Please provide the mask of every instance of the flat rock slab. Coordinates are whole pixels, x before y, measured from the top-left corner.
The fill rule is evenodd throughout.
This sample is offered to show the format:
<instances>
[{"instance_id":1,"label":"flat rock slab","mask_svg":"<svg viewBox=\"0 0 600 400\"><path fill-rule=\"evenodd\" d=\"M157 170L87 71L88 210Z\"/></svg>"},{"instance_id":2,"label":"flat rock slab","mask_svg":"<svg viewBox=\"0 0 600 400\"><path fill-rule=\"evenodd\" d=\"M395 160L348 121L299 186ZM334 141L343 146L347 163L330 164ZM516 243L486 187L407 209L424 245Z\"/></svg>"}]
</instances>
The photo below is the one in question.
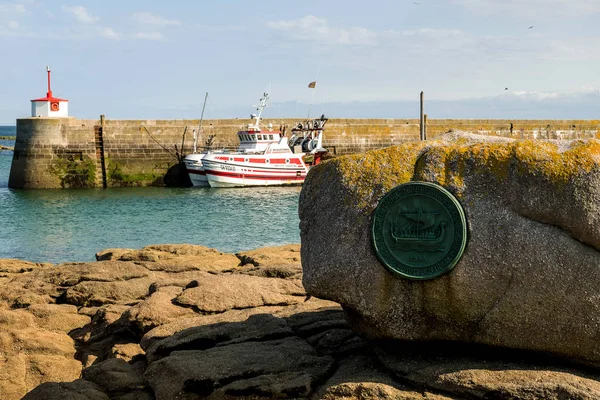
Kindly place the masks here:
<instances>
[{"instance_id":1,"label":"flat rock slab","mask_svg":"<svg viewBox=\"0 0 600 400\"><path fill-rule=\"evenodd\" d=\"M382 399L391 400L452 400L452 397L435 394L425 390L417 391L394 380L388 371L382 368L380 364L371 357L361 354L357 354L346 359L313 397L313 399L328 400L335 400L339 399L350 400Z\"/></svg>"},{"instance_id":2,"label":"flat rock slab","mask_svg":"<svg viewBox=\"0 0 600 400\"><path fill-rule=\"evenodd\" d=\"M147 246L140 250L122 249L106 249L96 254L96 260L107 260L130 261L141 263L150 270L157 270L171 272L177 272L199 270L210 272L220 272L232 270L239 266L240 262L239 258L232 254L220 252L214 249L202 246L185 244L173 245L166 244Z\"/></svg>"},{"instance_id":3,"label":"flat rock slab","mask_svg":"<svg viewBox=\"0 0 600 400\"><path fill-rule=\"evenodd\" d=\"M77 315L73 315L69 307L53 306L66 312L64 318L58 317L56 321L48 321L46 312L53 313L58 310L47 307L36 307L35 315L24 309L6 309L0 306L0 398L11 400L20 398L30 390L44 382L59 381L70 381L79 377L81 372L82 364L74 358L75 352L75 343L64 331L78 320ZM80 316L79 322L85 324L90 318L86 316Z\"/></svg>"},{"instance_id":4,"label":"flat rock slab","mask_svg":"<svg viewBox=\"0 0 600 400\"><path fill-rule=\"evenodd\" d=\"M333 365L333 358L326 356L318 356L310 345L295 336L279 340L263 342L248 342L203 350L175 351L167 357L151 364L146 371L145 377L154 391L157 400L172 399L178 396L196 396L220 398L225 395L236 396L255 396L288 398L305 397L310 394L313 385L328 376Z\"/></svg>"},{"instance_id":5,"label":"flat rock slab","mask_svg":"<svg viewBox=\"0 0 600 400\"><path fill-rule=\"evenodd\" d=\"M413 143L327 161L311 170L301 192L299 209L302 244L303 282L308 294L338 302L345 308L352 326L372 338L390 338L407 340L451 340L549 352L594 363L600 363L600 297L596 294L600 283L600 144L598 140L550 142L516 141L470 135L452 134L439 141ZM391 273L378 261L371 244L371 224L374 211L382 197L396 186L410 181L425 181L440 185L453 194L461 204L467 217L468 243L462 258L451 272L430 281L411 281Z\"/></svg>"},{"instance_id":6,"label":"flat rock slab","mask_svg":"<svg viewBox=\"0 0 600 400\"><path fill-rule=\"evenodd\" d=\"M202 350L218 346L224 346L242 342L255 341L262 341L288 337L295 334L285 321L268 314L251 315L246 321L235 323L225 323L200 326L182 331L151 346L147 351L147 358L150 363L175 351L184 350Z\"/></svg>"},{"instance_id":7,"label":"flat rock slab","mask_svg":"<svg viewBox=\"0 0 600 400\"><path fill-rule=\"evenodd\" d=\"M107 394L103 392L101 388L93 383L82 379L71 382L55 382L45 383L37 387L25 395L21 400L41 400L58 399L81 400L110 400L110 398Z\"/></svg>"},{"instance_id":8,"label":"flat rock slab","mask_svg":"<svg viewBox=\"0 0 600 400\"><path fill-rule=\"evenodd\" d=\"M199 312L211 313L222 312L232 309L238 309L274 305L288 305L297 303L304 300L305 293L300 280L293 281L275 278L268 278L240 275L207 275L195 282L194 287L187 289L175 299L175 303L179 305L193 307Z\"/></svg>"},{"instance_id":9,"label":"flat rock slab","mask_svg":"<svg viewBox=\"0 0 600 400\"><path fill-rule=\"evenodd\" d=\"M575 370L572 365L536 353L520 352L482 346L467 346L450 343L425 343L421 344L389 342L377 347L376 352L379 359L386 368L407 383L470 398L527 399L566 399L589 400L600 398L600 374L596 371Z\"/></svg>"},{"instance_id":10,"label":"flat rock slab","mask_svg":"<svg viewBox=\"0 0 600 400\"><path fill-rule=\"evenodd\" d=\"M294 244L247 251L237 253L236 255L240 260L243 266L250 265L254 267L242 269L242 273L266 277L275 277L282 278L301 277L302 271L300 256L300 245Z\"/></svg>"}]
</instances>

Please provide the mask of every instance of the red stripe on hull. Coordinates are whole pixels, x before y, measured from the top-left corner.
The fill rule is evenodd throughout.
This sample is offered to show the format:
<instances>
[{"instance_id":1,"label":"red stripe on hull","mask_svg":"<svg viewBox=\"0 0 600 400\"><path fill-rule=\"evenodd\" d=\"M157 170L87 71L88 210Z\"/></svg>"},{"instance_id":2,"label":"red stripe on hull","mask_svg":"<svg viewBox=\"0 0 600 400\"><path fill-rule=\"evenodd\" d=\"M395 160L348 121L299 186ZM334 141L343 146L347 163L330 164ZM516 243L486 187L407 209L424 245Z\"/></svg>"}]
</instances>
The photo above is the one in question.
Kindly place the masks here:
<instances>
[{"instance_id":1,"label":"red stripe on hull","mask_svg":"<svg viewBox=\"0 0 600 400\"><path fill-rule=\"evenodd\" d=\"M285 158L248 158L248 162L251 163L262 164L266 164L266 159L272 164L277 164L286 165ZM230 162L245 162L246 158L232 157L234 159L230 161L230 157L215 156L214 159L215 160ZM298 158L290 157L286 157L290 160L289 164L298 165L302 165L302 161ZM204 158L208 161L212 161L210 158ZM238 166L244 166L243 164Z\"/></svg>"},{"instance_id":2,"label":"red stripe on hull","mask_svg":"<svg viewBox=\"0 0 600 400\"><path fill-rule=\"evenodd\" d=\"M206 175L222 176L231 178L244 179L264 179L281 181L298 180L304 180L306 176L305 172L299 176L292 176L270 175L254 175L237 173L218 171L206 171Z\"/></svg>"}]
</instances>

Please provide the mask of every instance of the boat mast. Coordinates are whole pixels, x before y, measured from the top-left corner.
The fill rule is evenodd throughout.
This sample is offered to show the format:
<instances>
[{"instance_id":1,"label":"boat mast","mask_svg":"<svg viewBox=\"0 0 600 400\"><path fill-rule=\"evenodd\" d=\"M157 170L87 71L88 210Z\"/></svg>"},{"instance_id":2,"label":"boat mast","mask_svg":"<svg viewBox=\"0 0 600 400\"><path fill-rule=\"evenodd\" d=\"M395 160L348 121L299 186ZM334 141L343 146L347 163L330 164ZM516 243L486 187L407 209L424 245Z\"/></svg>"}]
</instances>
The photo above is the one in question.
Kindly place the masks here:
<instances>
[{"instance_id":1,"label":"boat mast","mask_svg":"<svg viewBox=\"0 0 600 400\"><path fill-rule=\"evenodd\" d=\"M267 106L267 102L269 97L269 93L265 92L264 91L263 96L260 100L260 104L257 107L258 114L257 115L253 115L255 119L255 127L260 130L260 126L259 126L263 109Z\"/></svg>"},{"instance_id":2,"label":"boat mast","mask_svg":"<svg viewBox=\"0 0 600 400\"><path fill-rule=\"evenodd\" d=\"M199 123L198 130L194 133L193 152L195 155L197 152L197 140L198 136L200 133L202 125L205 108L208 96L208 92L206 92L203 106L201 116Z\"/></svg>"}]
</instances>

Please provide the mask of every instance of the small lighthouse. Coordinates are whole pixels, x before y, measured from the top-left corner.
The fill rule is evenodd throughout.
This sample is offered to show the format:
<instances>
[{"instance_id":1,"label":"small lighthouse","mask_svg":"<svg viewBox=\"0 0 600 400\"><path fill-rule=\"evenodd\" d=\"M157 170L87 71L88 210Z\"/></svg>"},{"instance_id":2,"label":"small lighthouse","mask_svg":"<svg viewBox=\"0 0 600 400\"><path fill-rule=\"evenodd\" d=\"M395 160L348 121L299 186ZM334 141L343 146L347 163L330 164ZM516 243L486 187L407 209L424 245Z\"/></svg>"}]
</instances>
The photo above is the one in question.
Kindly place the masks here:
<instances>
[{"instance_id":1,"label":"small lighthouse","mask_svg":"<svg viewBox=\"0 0 600 400\"><path fill-rule=\"evenodd\" d=\"M68 100L54 97L51 90L50 79L51 72L49 66L47 66L48 91L46 97L37 99L31 100L31 117L68 117Z\"/></svg>"}]
</instances>

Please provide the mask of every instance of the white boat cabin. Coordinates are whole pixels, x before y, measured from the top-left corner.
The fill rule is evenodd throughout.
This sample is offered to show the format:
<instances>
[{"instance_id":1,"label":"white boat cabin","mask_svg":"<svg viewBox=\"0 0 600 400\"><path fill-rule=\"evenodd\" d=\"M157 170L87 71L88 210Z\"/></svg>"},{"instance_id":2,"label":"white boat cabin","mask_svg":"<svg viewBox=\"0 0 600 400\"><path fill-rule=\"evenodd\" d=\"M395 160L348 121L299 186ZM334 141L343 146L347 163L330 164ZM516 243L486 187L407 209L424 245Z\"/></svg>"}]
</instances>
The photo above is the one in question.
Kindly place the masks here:
<instances>
[{"instance_id":1,"label":"white boat cabin","mask_svg":"<svg viewBox=\"0 0 600 400\"><path fill-rule=\"evenodd\" d=\"M237 151L251 153L263 153L274 145L279 144L282 138L281 132L275 131L262 131L256 128L253 124L249 124L247 130L245 130L238 132L238 137L241 145Z\"/></svg>"}]
</instances>

